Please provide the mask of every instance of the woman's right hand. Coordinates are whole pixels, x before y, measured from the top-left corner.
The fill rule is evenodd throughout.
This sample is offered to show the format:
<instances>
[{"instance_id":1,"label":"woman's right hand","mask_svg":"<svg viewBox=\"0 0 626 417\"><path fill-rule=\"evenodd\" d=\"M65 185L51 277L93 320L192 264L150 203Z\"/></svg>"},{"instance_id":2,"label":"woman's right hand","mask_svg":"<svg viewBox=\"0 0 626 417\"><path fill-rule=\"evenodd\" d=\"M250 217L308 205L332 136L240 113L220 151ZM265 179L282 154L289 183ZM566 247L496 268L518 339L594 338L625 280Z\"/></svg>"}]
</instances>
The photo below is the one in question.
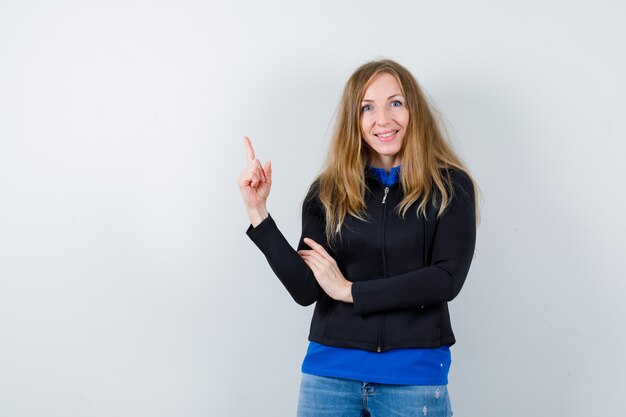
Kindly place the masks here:
<instances>
[{"instance_id":1,"label":"woman's right hand","mask_svg":"<svg viewBox=\"0 0 626 417\"><path fill-rule=\"evenodd\" d=\"M271 186L271 176L272 172L271 167L271 162L267 161L263 167L258 159L255 158L254 150L248 137L244 136L244 144L246 149L247 161L247 166L241 173L238 179L238 184L244 203L247 212L251 222L255 226L263 219L267 216L266 202L270 192Z\"/></svg>"}]
</instances>

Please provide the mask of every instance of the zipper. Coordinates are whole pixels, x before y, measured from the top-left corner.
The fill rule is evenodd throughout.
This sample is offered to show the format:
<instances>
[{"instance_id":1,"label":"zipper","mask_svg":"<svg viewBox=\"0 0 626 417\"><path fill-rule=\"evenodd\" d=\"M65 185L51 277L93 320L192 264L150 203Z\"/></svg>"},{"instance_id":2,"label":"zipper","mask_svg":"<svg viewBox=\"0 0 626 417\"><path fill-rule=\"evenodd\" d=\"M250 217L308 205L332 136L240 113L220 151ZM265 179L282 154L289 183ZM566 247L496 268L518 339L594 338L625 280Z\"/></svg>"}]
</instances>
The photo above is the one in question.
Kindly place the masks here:
<instances>
[{"instance_id":1,"label":"zipper","mask_svg":"<svg viewBox=\"0 0 626 417\"><path fill-rule=\"evenodd\" d=\"M389 189L388 185L386 188L385 186L383 201L382 199L382 204L385 204L386 199ZM383 219L384 221L384 216Z\"/></svg>"},{"instance_id":2,"label":"zipper","mask_svg":"<svg viewBox=\"0 0 626 417\"><path fill-rule=\"evenodd\" d=\"M380 353L382 349L381 344L382 346L382 338L386 314L387 313L383 312L381 323L379 330L378 343L377 352Z\"/></svg>"},{"instance_id":3,"label":"zipper","mask_svg":"<svg viewBox=\"0 0 626 417\"><path fill-rule=\"evenodd\" d=\"M386 266L385 249L385 231L386 209L386 204L385 204L388 192L389 192L389 186L386 186L384 190L384 195L382 201L383 206L383 210L381 232L382 259L383 261L383 274L386 279L387 276ZM382 350L381 346L382 344L383 331L386 315L383 311L379 330L377 346L377 352L381 352Z\"/></svg>"}]
</instances>

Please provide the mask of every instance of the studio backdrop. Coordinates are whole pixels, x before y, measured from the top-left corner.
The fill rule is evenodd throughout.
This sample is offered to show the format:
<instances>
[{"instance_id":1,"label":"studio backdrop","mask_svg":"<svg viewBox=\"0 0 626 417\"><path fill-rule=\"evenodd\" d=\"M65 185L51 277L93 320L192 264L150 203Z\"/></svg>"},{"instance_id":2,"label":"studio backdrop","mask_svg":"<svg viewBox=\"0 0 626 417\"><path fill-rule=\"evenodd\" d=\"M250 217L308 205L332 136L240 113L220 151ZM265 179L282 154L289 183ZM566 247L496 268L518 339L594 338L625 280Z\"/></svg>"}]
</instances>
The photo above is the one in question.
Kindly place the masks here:
<instances>
[{"instance_id":1,"label":"studio backdrop","mask_svg":"<svg viewBox=\"0 0 626 417\"><path fill-rule=\"evenodd\" d=\"M274 180L267 208L293 246L299 239L302 198L324 162L343 84L358 66L371 59L390 58L408 67L428 94L447 127L449 139L480 185L482 221L478 230L475 256L463 290L449 305L455 334L449 389L455 417L621 416L626 408L624 347L626 223L625 163L626 60L623 51L625 5L616 1L336 1L10 1L0 1L0 417L110 417L294 416L312 309L294 303L245 232L249 224L236 182L247 161L242 136L250 136L260 162L272 161Z\"/></svg>"}]
</instances>

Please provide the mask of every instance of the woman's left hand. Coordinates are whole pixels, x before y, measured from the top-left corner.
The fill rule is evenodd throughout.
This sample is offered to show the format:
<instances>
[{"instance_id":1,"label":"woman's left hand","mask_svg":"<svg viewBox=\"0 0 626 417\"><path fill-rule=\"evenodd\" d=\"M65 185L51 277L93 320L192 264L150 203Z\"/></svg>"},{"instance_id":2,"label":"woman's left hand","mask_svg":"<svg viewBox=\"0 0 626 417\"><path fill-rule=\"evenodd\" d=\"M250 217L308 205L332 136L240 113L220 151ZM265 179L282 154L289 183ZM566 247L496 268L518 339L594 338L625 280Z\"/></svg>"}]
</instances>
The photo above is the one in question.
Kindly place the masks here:
<instances>
[{"instance_id":1,"label":"woman's left hand","mask_svg":"<svg viewBox=\"0 0 626 417\"><path fill-rule=\"evenodd\" d=\"M298 253L312 270L317 281L324 291L333 299L349 303L353 302L351 290L353 284L345 278L337 266L336 262L320 244L309 238L304 238L304 242L313 250L300 250Z\"/></svg>"}]
</instances>

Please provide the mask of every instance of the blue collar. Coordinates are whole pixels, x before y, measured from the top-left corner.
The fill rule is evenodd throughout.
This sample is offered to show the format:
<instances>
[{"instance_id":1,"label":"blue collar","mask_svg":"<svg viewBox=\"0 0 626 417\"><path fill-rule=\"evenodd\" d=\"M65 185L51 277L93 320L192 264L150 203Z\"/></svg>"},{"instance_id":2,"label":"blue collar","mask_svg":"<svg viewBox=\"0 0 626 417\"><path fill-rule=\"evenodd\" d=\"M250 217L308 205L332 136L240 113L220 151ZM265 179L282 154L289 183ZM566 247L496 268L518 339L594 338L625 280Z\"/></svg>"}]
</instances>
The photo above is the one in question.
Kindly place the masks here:
<instances>
[{"instance_id":1,"label":"blue collar","mask_svg":"<svg viewBox=\"0 0 626 417\"><path fill-rule=\"evenodd\" d=\"M399 182L399 177L401 166L399 165L391 168L389 173L383 168L374 167L370 165L366 165L367 169L368 169L375 173L380 182L387 187L388 187Z\"/></svg>"}]
</instances>

